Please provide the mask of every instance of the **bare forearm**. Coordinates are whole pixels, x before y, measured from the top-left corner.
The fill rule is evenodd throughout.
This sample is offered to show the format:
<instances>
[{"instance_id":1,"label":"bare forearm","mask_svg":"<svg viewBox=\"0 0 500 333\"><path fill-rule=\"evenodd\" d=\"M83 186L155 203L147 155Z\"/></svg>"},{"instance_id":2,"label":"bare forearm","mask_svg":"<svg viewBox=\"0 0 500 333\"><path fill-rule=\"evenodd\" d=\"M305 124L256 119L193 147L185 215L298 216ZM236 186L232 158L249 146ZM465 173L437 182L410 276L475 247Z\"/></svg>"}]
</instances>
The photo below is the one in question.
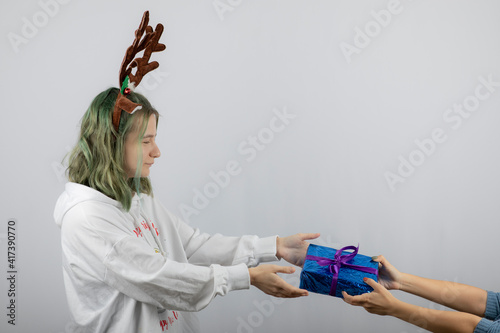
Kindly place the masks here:
<instances>
[{"instance_id":1,"label":"bare forearm","mask_svg":"<svg viewBox=\"0 0 500 333\"><path fill-rule=\"evenodd\" d=\"M436 280L424 278L409 274L403 273L401 284L401 290L413 294L454 309L458 311L465 312L479 316L483 316L486 308L487 292L479 288L454 282Z\"/></svg>"},{"instance_id":2,"label":"bare forearm","mask_svg":"<svg viewBox=\"0 0 500 333\"><path fill-rule=\"evenodd\" d=\"M412 324L436 333L444 333L449 332L458 333L465 332L469 333L473 332L475 328L481 319L481 317L469 313L450 311L444 311L424 308L406 303L400 301L400 304L391 315Z\"/></svg>"}]
</instances>

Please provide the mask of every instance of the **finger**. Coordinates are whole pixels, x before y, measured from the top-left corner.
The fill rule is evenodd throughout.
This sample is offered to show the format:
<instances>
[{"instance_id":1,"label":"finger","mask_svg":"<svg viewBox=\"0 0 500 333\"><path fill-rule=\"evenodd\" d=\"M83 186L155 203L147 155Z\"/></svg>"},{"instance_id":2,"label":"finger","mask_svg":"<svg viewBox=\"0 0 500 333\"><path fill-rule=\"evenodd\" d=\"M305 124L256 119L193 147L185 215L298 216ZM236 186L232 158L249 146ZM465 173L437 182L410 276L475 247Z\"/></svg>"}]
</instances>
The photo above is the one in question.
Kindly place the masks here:
<instances>
[{"instance_id":1,"label":"finger","mask_svg":"<svg viewBox=\"0 0 500 333\"><path fill-rule=\"evenodd\" d=\"M363 281L371 287L377 292L380 291L380 288L385 288L377 282L370 278L365 277L363 280Z\"/></svg>"},{"instance_id":2,"label":"finger","mask_svg":"<svg viewBox=\"0 0 500 333\"><path fill-rule=\"evenodd\" d=\"M293 287L293 291L292 289L288 294L287 297L292 298L297 297L301 297L308 296L309 294L307 290L297 288Z\"/></svg>"},{"instance_id":3,"label":"finger","mask_svg":"<svg viewBox=\"0 0 500 333\"><path fill-rule=\"evenodd\" d=\"M320 233L303 233L299 235L302 240L310 240L318 238L320 235Z\"/></svg>"},{"instance_id":4,"label":"finger","mask_svg":"<svg viewBox=\"0 0 500 333\"><path fill-rule=\"evenodd\" d=\"M307 290L298 288L291 285L283 281L283 284L280 297L290 298L306 296L310 295L309 294Z\"/></svg>"},{"instance_id":5,"label":"finger","mask_svg":"<svg viewBox=\"0 0 500 333\"><path fill-rule=\"evenodd\" d=\"M383 258L383 256L381 255L377 255L379 256L373 256L371 259L376 262L381 262Z\"/></svg>"},{"instance_id":6,"label":"finger","mask_svg":"<svg viewBox=\"0 0 500 333\"><path fill-rule=\"evenodd\" d=\"M345 302L352 305L352 296L347 293L346 291L342 291L343 299Z\"/></svg>"},{"instance_id":7,"label":"finger","mask_svg":"<svg viewBox=\"0 0 500 333\"><path fill-rule=\"evenodd\" d=\"M273 265L274 267L274 272L277 273L291 274L295 272L295 268L290 266L283 266Z\"/></svg>"},{"instance_id":8,"label":"finger","mask_svg":"<svg viewBox=\"0 0 500 333\"><path fill-rule=\"evenodd\" d=\"M385 257L382 255L381 255L377 256L377 258L379 260L376 260L382 264L386 261Z\"/></svg>"},{"instance_id":9,"label":"finger","mask_svg":"<svg viewBox=\"0 0 500 333\"><path fill-rule=\"evenodd\" d=\"M366 299L365 294L353 296L344 291L342 291L342 295L344 296L344 301L345 301L349 304L355 306L363 306L363 303L364 305Z\"/></svg>"}]
</instances>

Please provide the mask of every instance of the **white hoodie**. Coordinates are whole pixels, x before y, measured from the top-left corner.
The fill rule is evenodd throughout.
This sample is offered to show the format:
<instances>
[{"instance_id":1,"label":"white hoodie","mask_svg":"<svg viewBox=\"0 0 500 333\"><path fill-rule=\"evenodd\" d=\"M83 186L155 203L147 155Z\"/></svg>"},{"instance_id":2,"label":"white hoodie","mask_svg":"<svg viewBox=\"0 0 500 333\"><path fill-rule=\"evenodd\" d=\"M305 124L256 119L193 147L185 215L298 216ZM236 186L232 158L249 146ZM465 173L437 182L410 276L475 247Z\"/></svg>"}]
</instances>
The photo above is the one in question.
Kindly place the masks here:
<instances>
[{"instance_id":1,"label":"white hoodie","mask_svg":"<svg viewBox=\"0 0 500 333\"><path fill-rule=\"evenodd\" d=\"M225 237L218 234L211 236L189 226L168 212L155 198L146 195L134 196L130 212L123 210L120 203L89 187L74 183L68 183L55 208L54 217L61 229L63 257L63 272L69 307L79 332L131 332L135 333L172 332L200 332L196 317L191 312L202 310L217 295L224 295L233 290L248 289L250 285L248 267L255 266L262 262L276 260L276 237L260 238L255 236Z\"/></svg>"}]
</instances>

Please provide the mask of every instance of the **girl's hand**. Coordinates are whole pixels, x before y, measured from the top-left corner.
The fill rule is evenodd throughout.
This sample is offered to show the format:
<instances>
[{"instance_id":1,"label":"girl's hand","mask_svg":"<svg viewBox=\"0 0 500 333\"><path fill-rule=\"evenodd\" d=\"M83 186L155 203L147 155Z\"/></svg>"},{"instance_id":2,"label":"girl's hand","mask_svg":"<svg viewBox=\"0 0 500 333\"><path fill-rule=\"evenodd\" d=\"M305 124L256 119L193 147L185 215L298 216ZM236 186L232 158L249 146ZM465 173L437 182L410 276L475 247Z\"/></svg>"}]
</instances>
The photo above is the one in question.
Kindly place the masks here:
<instances>
[{"instance_id":1,"label":"girl's hand","mask_svg":"<svg viewBox=\"0 0 500 333\"><path fill-rule=\"evenodd\" d=\"M276 297L291 298L304 296L308 296L308 291L293 286L284 281L284 280L276 274L279 273L292 274L296 270L292 267L286 267L275 265L260 265L260 266L249 268L250 279L250 283L265 293Z\"/></svg>"},{"instance_id":2,"label":"girl's hand","mask_svg":"<svg viewBox=\"0 0 500 333\"><path fill-rule=\"evenodd\" d=\"M317 239L320 235L319 233L300 233L291 236L285 237L277 237L277 251L276 256L280 259L282 258L288 262L299 267L303 267L309 244L306 240Z\"/></svg>"}]
</instances>

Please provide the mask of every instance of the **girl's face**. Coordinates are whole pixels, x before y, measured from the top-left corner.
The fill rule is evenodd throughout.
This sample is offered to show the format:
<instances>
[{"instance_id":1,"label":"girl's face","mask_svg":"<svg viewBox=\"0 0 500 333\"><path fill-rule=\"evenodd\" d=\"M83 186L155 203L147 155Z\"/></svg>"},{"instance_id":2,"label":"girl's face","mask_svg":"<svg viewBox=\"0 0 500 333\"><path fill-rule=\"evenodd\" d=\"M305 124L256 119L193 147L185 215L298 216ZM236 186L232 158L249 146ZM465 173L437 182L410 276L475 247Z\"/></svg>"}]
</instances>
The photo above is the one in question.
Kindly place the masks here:
<instances>
[{"instance_id":1,"label":"girl's face","mask_svg":"<svg viewBox=\"0 0 500 333\"><path fill-rule=\"evenodd\" d=\"M156 134L156 119L155 115L151 115L148 121L147 127L143 137L140 143L142 150L142 163L139 167L141 168L140 173L140 177L145 177L149 176L150 168L154 163L155 158L160 157L160 151L155 142ZM141 150L138 144L138 141L140 133L139 127L137 130L129 133L125 141L125 151L124 155L125 161L125 170L129 178L135 177L136 171L138 165L139 155Z\"/></svg>"}]
</instances>

